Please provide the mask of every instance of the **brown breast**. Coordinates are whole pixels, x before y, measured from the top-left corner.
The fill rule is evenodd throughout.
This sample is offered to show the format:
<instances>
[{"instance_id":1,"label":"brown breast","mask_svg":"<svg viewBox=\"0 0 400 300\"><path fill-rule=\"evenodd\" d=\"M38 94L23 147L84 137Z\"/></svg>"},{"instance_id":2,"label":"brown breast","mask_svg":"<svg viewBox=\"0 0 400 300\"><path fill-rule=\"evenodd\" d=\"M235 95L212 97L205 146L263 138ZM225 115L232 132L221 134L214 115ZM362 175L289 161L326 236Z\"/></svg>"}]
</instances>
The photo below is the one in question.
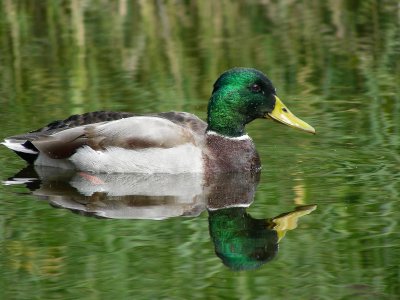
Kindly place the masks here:
<instances>
[{"instance_id":1,"label":"brown breast","mask_svg":"<svg viewBox=\"0 0 400 300\"><path fill-rule=\"evenodd\" d=\"M206 135L205 141L207 150L204 153L205 171L214 173L217 172L241 172L248 171L255 172L261 169L260 159L253 142L250 138L227 138L216 134L210 133Z\"/></svg>"}]
</instances>

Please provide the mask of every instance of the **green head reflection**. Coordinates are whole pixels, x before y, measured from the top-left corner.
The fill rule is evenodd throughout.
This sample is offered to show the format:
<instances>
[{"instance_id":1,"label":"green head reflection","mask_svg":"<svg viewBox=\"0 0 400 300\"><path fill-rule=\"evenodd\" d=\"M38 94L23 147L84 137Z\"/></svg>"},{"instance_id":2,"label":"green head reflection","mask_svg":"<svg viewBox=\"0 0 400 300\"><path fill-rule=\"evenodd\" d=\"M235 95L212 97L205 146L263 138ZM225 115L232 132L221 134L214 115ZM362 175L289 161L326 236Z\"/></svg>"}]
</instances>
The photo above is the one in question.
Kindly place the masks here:
<instances>
[{"instance_id":1,"label":"green head reflection","mask_svg":"<svg viewBox=\"0 0 400 300\"><path fill-rule=\"evenodd\" d=\"M282 214L274 218L268 219L256 219L246 212L246 209L242 207L233 207L209 211L209 225L210 235L214 244L216 254L226 266L235 271L256 269L274 258L278 251L278 244L281 238L285 235L286 231L291 230L296 228L298 219L316 209L315 205L297 207L294 211Z\"/></svg>"},{"instance_id":2,"label":"green head reflection","mask_svg":"<svg viewBox=\"0 0 400 300\"><path fill-rule=\"evenodd\" d=\"M210 234L214 244L216 253L225 265L234 270L243 270L254 269L259 267L273 258L276 254L278 250L278 237L277 232L269 228L264 220L253 219L247 212L245 208L235 207L209 212L209 226Z\"/></svg>"}]
</instances>

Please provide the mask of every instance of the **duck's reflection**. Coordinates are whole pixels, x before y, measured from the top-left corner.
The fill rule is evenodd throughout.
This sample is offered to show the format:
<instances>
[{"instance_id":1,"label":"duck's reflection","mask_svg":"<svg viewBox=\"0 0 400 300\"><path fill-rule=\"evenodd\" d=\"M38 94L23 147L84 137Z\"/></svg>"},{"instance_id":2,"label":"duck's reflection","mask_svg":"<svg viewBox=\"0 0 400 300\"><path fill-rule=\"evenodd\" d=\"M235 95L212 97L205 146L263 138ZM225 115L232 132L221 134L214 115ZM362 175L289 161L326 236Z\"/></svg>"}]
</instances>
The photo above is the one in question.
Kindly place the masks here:
<instances>
[{"instance_id":1,"label":"duck's reflection","mask_svg":"<svg viewBox=\"0 0 400 300\"><path fill-rule=\"evenodd\" d=\"M10 184L25 183L32 193L56 207L67 208L74 212L89 216L119 219L151 219L160 220L172 217L183 216L197 216L206 209L202 188L202 176L194 174L167 175L163 174L150 175L146 174L94 174L71 171L62 171L58 169L46 167L33 167L29 166L3 183Z\"/></svg>"},{"instance_id":2,"label":"duck's reflection","mask_svg":"<svg viewBox=\"0 0 400 300\"><path fill-rule=\"evenodd\" d=\"M44 167L27 167L3 184L24 184L31 190L33 194L47 201L54 206L68 209L79 214L106 218L125 219L153 219L160 220L172 217L185 216L197 216L203 211L208 210L210 235L215 247L215 252L225 265L234 270L245 270L257 268L269 261L275 256L278 250L278 243L288 230L296 229L299 218L313 211L316 205L301 206L290 212L284 213L274 218L256 219L245 211L253 201L260 174L222 174L205 178L201 175L191 174L170 175L164 174L151 175L141 174L93 174L81 172L67 171Z\"/></svg>"}]
</instances>

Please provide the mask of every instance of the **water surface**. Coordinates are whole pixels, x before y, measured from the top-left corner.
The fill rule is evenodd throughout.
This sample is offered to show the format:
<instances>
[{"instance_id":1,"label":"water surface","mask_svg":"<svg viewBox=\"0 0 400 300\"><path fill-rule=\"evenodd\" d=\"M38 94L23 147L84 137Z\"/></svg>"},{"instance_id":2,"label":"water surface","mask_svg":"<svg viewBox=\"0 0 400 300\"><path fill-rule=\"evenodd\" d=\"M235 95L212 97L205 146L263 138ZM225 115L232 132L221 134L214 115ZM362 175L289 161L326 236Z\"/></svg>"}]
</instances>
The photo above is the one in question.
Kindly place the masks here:
<instances>
[{"instance_id":1,"label":"water surface","mask_svg":"<svg viewBox=\"0 0 400 300\"><path fill-rule=\"evenodd\" d=\"M157 178L127 179L157 186L152 196L145 193L146 186L132 199L121 193L112 195L94 189L87 176L68 174L55 179L44 174L30 175L36 185L0 185L0 299L220 299L396 299L400 293L399 191L400 38L399 10L397 1L240 1L156 2L138 1L4 1L0 6L0 99L1 137L25 132L76 113L98 110L121 110L142 113L174 110L193 112L204 119L212 84L221 72L235 66L254 67L263 71L272 79L280 97L294 113L315 127L318 135L313 136L263 120L254 121L247 129L257 146L264 167L255 183L242 179L226 198L234 204L216 207L208 202L210 190L195 178L164 178L161 185ZM241 272L225 262L220 252L238 249L229 237L241 228L258 228L258 222L265 224L273 254L266 262ZM25 164L5 148L0 148L0 180L7 181L23 169ZM282 232L285 215L298 217L297 226ZM129 218L105 215L105 210L126 212L126 203L132 210ZM229 188L229 179L217 180L213 184ZM115 189L111 178L99 178ZM240 245L256 245L256 241L247 240ZM300 217L302 207L311 211Z\"/></svg>"}]
</instances>

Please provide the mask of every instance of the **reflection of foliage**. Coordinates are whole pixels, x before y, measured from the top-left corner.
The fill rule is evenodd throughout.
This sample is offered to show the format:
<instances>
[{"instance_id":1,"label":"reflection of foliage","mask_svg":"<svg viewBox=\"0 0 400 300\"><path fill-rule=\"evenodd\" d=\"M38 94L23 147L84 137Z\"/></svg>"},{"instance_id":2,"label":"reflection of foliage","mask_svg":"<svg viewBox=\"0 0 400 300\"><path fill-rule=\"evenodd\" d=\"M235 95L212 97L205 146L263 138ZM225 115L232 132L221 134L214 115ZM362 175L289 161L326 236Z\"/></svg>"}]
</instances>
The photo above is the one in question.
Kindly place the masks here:
<instances>
[{"instance_id":1,"label":"reflection of foliage","mask_svg":"<svg viewBox=\"0 0 400 300\"><path fill-rule=\"evenodd\" d=\"M56 277L61 275L60 272L63 267L63 247L52 247L47 246L42 248L29 246L28 243L21 241L12 241L7 246L7 251L6 255L10 258L8 262L10 263L12 268L18 270L23 270L31 274L31 275L47 277Z\"/></svg>"},{"instance_id":2,"label":"reflection of foliage","mask_svg":"<svg viewBox=\"0 0 400 300\"><path fill-rule=\"evenodd\" d=\"M210 91L210 85L220 72L232 66L241 65L253 66L267 71L281 88L299 91L303 94L309 94L317 91L333 98L338 89L356 93L361 90L368 90L371 96L384 95L393 97L398 90L400 69L399 58L400 37L396 1L322 1L313 3L306 1L226 1L215 3L211 1L182 2L178 4L161 1L62 1L42 1L38 2L5 0L1 8L3 29L0 44L2 51L2 73L6 81L1 81L5 88L12 82L20 92L31 86L30 92L34 94L45 88L51 92L44 95L48 101L63 101L59 90L67 85L71 90L70 101L80 105L84 99L72 91L77 89L93 100L93 104L113 96L123 99L139 93L158 99L167 97L196 98L200 94L206 98ZM113 87L101 81L110 74L116 74L120 87L117 95L111 95ZM62 82L62 72L71 72L70 82ZM16 100L24 95L4 95ZM199 78L209 83L198 87ZM139 89L146 82L146 90Z\"/></svg>"}]
</instances>

